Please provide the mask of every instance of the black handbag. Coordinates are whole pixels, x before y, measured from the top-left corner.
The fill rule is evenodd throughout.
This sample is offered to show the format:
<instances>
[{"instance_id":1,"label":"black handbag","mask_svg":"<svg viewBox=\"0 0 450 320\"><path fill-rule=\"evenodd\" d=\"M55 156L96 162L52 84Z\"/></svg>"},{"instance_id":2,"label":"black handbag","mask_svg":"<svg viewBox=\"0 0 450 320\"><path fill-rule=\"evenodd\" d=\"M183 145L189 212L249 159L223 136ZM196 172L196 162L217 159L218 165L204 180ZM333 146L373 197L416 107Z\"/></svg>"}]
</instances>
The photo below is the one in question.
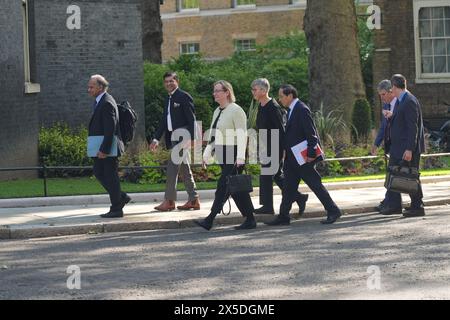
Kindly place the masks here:
<instances>
[{"instance_id":1,"label":"black handbag","mask_svg":"<svg viewBox=\"0 0 450 320\"><path fill-rule=\"evenodd\" d=\"M420 174L417 168L411 167L408 165L401 164L399 165L389 167L385 182L385 187L390 191L409 194L414 195L418 193L420 189L420 183L419 178Z\"/></svg>"},{"instance_id":2,"label":"black handbag","mask_svg":"<svg viewBox=\"0 0 450 320\"><path fill-rule=\"evenodd\" d=\"M226 177L226 192L227 194L225 200L222 205L222 209L221 211L223 215L228 216L231 212L231 206L229 198L230 195L238 193L249 193L253 192L252 180L251 175L245 174L238 174L238 173L234 175L232 174ZM223 207L228 200L229 209L227 213L224 212ZM235 166L236 170L237 172L237 166Z\"/></svg>"},{"instance_id":3,"label":"black handbag","mask_svg":"<svg viewBox=\"0 0 450 320\"><path fill-rule=\"evenodd\" d=\"M230 175L226 177L227 193L231 195L237 193L249 193L253 192L252 180L251 175L245 174L236 174L234 175ZM237 167L235 167L236 169L237 171Z\"/></svg>"}]
</instances>

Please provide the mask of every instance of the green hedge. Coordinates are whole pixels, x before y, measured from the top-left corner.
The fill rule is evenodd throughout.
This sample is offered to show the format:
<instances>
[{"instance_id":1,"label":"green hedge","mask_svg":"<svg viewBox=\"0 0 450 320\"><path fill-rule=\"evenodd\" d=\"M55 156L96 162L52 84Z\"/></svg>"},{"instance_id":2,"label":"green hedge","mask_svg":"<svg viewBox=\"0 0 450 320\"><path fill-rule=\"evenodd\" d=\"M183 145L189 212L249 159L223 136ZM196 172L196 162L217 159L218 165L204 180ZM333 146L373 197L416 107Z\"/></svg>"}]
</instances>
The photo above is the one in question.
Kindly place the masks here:
<instances>
[{"instance_id":1,"label":"green hedge","mask_svg":"<svg viewBox=\"0 0 450 320\"><path fill-rule=\"evenodd\" d=\"M87 138L88 132L86 128L82 127L75 130L70 129L66 124L57 123L55 126L48 128L41 128L39 135L39 157L41 165L52 166L88 166L92 165L92 160L87 157ZM80 176L92 174L90 170L75 170L60 170L58 171L50 171L48 175L54 177L69 176Z\"/></svg>"}]
</instances>

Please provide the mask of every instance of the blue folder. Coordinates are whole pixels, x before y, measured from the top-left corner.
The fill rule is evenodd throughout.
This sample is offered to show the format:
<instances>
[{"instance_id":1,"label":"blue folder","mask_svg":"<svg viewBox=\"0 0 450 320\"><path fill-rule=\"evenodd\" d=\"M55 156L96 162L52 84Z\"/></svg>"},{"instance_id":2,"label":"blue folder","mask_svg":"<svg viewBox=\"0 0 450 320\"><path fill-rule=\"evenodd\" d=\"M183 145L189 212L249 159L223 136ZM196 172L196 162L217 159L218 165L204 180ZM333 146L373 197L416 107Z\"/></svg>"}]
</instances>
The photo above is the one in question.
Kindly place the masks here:
<instances>
[{"instance_id":1,"label":"blue folder","mask_svg":"<svg viewBox=\"0 0 450 320\"><path fill-rule=\"evenodd\" d=\"M101 144L103 143L104 137L105 136L88 136L87 145L87 153L88 157L97 157L97 153L99 152ZM107 157L117 157L118 153L117 138L117 136L113 136L113 139L111 149L111 153L107 155L109 156Z\"/></svg>"}]
</instances>

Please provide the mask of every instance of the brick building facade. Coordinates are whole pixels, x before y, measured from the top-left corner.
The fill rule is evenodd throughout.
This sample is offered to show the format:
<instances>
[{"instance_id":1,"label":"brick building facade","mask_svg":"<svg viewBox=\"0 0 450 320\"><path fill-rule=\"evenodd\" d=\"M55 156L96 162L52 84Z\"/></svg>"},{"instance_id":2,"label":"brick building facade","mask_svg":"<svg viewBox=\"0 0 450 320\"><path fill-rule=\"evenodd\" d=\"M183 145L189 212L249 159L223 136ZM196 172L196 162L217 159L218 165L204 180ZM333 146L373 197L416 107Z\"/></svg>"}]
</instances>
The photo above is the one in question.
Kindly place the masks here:
<instances>
[{"instance_id":1,"label":"brick building facade","mask_svg":"<svg viewBox=\"0 0 450 320\"><path fill-rule=\"evenodd\" d=\"M374 4L380 6L382 17L381 29L375 31L375 50L373 63L374 67L374 85L395 73L401 73L408 79L409 89L420 100L426 125L434 129L438 128L445 120L450 118L450 0L399 0L395 1L383 0L375 0Z\"/></svg>"},{"instance_id":2,"label":"brick building facade","mask_svg":"<svg viewBox=\"0 0 450 320\"><path fill-rule=\"evenodd\" d=\"M177 57L182 53L189 53L200 52L205 59L218 59L229 57L236 50L252 50L256 44L262 44L270 37L285 34L293 30L301 30L303 26L303 18L307 0L165 0L161 8L161 16L163 23L163 38L162 53L163 61L167 61L173 57Z\"/></svg>"},{"instance_id":3,"label":"brick building facade","mask_svg":"<svg viewBox=\"0 0 450 320\"><path fill-rule=\"evenodd\" d=\"M2 115L0 119L0 167L35 166L38 162L38 132L40 126L50 126L57 122L64 122L73 127L87 126L91 113L92 99L87 94L87 85L90 75L98 73L103 74L111 82L110 93L119 101L128 99L143 120L144 118L143 71L142 60L142 36L140 0L88 0L75 2L67 0L0 0L0 108ZM137 141L144 141L144 121L138 121ZM17 173L5 175L0 173L1 177L17 176Z\"/></svg>"}]
</instances>

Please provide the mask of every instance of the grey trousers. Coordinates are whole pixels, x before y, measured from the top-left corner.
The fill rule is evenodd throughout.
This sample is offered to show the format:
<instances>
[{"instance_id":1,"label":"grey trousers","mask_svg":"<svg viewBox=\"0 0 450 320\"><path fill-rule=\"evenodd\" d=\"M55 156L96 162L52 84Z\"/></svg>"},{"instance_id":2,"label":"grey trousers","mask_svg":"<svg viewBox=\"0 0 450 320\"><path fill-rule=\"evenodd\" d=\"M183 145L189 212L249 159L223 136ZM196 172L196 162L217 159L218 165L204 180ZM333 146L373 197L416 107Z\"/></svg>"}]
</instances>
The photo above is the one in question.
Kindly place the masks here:
<instances>
[{"instance_id":1,"label":"grey trousers","mask_svg":"<svg viewBox=\"0 0 450 320\"><path fill-rule=\"evenodd\" d=\"M165 196L165 200L177 201L177 192L176 188L179 174L181 175L187 191L189 197L189 201L192 201L198 198L198 194L196 190L196 186L189 163L190 156L188 155L187 159L180 164L175 164L170 157L167 166L167 172Z\"/></svg>"}]
</instances>

